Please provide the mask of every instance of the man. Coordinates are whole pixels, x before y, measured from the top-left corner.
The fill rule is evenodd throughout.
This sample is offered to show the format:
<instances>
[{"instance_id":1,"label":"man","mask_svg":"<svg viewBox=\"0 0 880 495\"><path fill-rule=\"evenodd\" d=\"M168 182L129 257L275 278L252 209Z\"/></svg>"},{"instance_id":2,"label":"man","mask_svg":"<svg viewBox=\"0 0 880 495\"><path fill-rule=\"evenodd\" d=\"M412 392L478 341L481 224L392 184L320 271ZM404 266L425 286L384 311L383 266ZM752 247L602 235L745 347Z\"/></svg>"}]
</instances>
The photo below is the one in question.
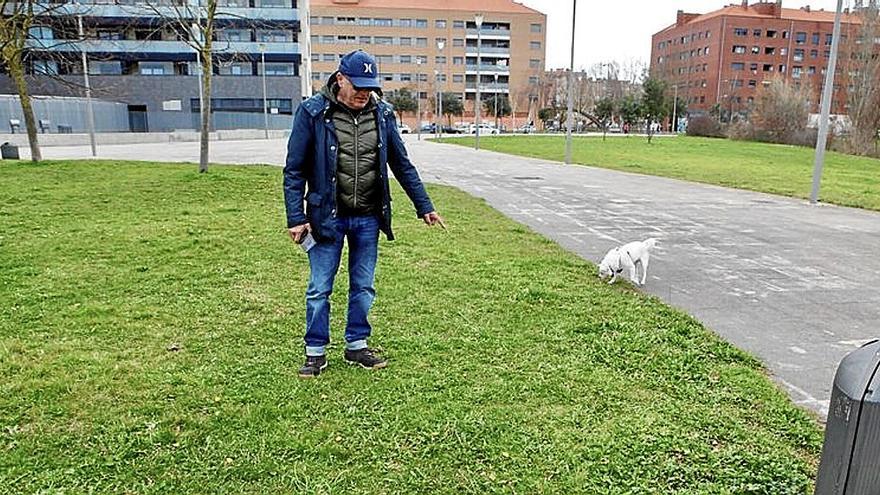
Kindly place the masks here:
<instances>
[{"instance_id":1,"label":"man","mask_svg":"<svg viewBox=\"0 0 880 495\"><path fill-rule=\"evenodd\" d=\"M388 172L389 167L415 207L417 214L428 225L443 224L408 156L398 131L394 112L391 106L375 95L381 92L375 59L365 51L357 50L344 56L320 93L303 102L296 111L284 171L284 191L289 234L295 243L301 243L309 233L317 243L308 251L310 275L306 296L305 362L298 375L305 378L317 377L327 365L326 347L329 342L330 297L345 237L349 246L349 289L344 360L369 369L384 368L387 362L366 344L372 329L367 318L375 296L374 281L379 231L384 232L388 240L393 240Z\"/></svg>"}]
</instances>

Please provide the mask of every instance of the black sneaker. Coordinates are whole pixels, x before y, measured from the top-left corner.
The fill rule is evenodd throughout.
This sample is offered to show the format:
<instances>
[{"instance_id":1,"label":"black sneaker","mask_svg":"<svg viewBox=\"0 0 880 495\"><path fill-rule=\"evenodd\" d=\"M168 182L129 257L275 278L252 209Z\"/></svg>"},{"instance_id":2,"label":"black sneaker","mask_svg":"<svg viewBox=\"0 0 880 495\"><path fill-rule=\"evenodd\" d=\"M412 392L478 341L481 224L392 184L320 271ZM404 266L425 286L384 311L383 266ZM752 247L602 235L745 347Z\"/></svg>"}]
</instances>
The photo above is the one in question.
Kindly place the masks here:
<instances>
[{"instance_id":1,"label":"black sneaker","mask_svg":"<svg viewBox=\"0 0 880 495\"><path fill-rule=\"evenodd\" d=\"M377 350L368 348L364 348L357 350L351 350L345 349L344 358L350 365L359 365L364 368L369 369L379 369L387 366L386 360L376 355Z\"/></svg>"},{"instance_id":2,"label":"black sneaker","mask_svg":"<svg viewBox=\"0 0 880 495\"><path fill-rule=\"evenodd\" d=\"M307 356L305 363L299 370L298 375L302 378L310 378L317 377L327 366L328 364L326 356Z\"/></svg>"}]
</instances>

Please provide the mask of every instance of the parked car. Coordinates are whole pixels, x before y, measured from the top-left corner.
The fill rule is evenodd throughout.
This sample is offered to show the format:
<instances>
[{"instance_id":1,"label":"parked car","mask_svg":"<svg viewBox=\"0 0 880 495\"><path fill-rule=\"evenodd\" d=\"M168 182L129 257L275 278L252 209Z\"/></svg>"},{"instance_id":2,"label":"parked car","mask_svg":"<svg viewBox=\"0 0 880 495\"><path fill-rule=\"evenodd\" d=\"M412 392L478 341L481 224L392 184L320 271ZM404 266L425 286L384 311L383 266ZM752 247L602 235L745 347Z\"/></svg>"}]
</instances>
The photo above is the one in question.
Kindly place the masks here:
<instances>
[{"instance_id":1,"label":"parked car","mask_svg":"<svg viewBox=\"0 0 880 495\"><path fill-rule=\"evenodd\" d=\"M431 123L422 125L421 130L422 133L437 133L437 128L436 123ZM442 125L441 132L445 134L459 134L463 132L457 128L446 125Z\"/></svg>"},{"instance_id":2,"label":"parked car","mask_svg":"<svg viewBox=\"0 0 880 495\"><path fill-rule=\"evenodd\" d=\"M407 124L403 123L399 123L398 126L398 130L400 134L407 134L411 133L411 129Z\"/></svg>"},{"instance_id":3,"label":"parked car","mask_svg":"<svg viewBox=\"0 0 880 495\"><path fill-rule=\"evenodd\" d=\"M500 134L500 131L492 125L485 123L480 123L480 134ZM476 126L471 123L468 133L472 134L476 134Z\"/></svg>"},{"instance_id":4,"label":"parked car","mask_svg":"<svg viewBox=\"0 0 880 495\"><path fill-rule=\"evenodd\" d=\"M523 125L517 128L515 132L522 133L526 134L535 132L535 126L532 124L523 124Z\"/></svg>"},{"instance_id":5,"label":"parked car","mask_svg":"<svg viewBox=\"0 0 880 495\"><path fill-rule=\"evenodd\" d=\"M613 123L608 126L607 132L614 133L620 133L622 130L620 125L616 123Z\"/></svg>"}]
</instances>

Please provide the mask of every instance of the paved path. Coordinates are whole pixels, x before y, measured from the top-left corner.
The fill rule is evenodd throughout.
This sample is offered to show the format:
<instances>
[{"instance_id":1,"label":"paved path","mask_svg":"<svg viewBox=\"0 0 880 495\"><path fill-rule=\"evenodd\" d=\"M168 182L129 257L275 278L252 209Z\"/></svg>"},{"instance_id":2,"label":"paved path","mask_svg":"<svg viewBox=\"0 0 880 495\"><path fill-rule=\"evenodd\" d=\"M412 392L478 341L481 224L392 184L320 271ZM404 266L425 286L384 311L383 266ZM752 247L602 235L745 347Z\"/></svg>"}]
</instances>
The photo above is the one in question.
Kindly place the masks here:
<instances>
[{"instance_id":1,"label":"paved path","mask_svg":"<svg viewBox=\"0 0 880 495\"><path fill-rule=\"evenodd\" d=\"M834 372L841 358L867 340L880 336L880 291L876 290L880 271L880 213L829 206L812 206L804 201L673 180L556 163L410 139L410 151L425 180L454 186L485 199L494 207L595 263L607 249L626 241L655 237L662 239L651 265L645 290L697 317L726 340L760 357L794 401L826 416ZM212 143L214 161L230 163L283 163L284 140ZM197 143L101 147L101 157L197 161ZM46 157L86 156L89 148L45 148Z\"/></svg>"}]
</instances>

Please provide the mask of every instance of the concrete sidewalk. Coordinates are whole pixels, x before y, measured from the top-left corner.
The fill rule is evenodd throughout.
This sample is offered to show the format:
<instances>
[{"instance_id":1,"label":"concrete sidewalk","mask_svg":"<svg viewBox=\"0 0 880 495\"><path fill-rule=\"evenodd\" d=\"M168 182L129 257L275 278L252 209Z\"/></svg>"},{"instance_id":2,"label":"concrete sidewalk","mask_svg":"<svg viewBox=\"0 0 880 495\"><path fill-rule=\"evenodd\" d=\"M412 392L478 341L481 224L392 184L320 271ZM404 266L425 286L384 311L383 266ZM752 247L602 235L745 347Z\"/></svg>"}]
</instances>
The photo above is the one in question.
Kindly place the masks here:
<instances>
[{"instance_id":1,"label":"concrete sidewalk","mask_svg":"<svg viewBox=\"0 0 880 495\"><path fill-rule=\"evenodd\" d=\"M880 213L832 206L812 206L801 200L673 180L519 157L418 140L408 135L410 154L425 180L454 186L485 199L494 207L585 258L597 263L606 250L623 242L651 237L661 238L644 290L694 315L729 342L761 358L795 402L826 416L834 372L841 357L880 333L880 292L875 289L880 269ZM283 164L286 141L278 139L212 143L212 162ZM171 161L198 161L198 143L171 143L160 145L134 145L99 148L100 157ZM89 147L45 148L46 158L86 157Z\"/></svg>"}]
</instances>

